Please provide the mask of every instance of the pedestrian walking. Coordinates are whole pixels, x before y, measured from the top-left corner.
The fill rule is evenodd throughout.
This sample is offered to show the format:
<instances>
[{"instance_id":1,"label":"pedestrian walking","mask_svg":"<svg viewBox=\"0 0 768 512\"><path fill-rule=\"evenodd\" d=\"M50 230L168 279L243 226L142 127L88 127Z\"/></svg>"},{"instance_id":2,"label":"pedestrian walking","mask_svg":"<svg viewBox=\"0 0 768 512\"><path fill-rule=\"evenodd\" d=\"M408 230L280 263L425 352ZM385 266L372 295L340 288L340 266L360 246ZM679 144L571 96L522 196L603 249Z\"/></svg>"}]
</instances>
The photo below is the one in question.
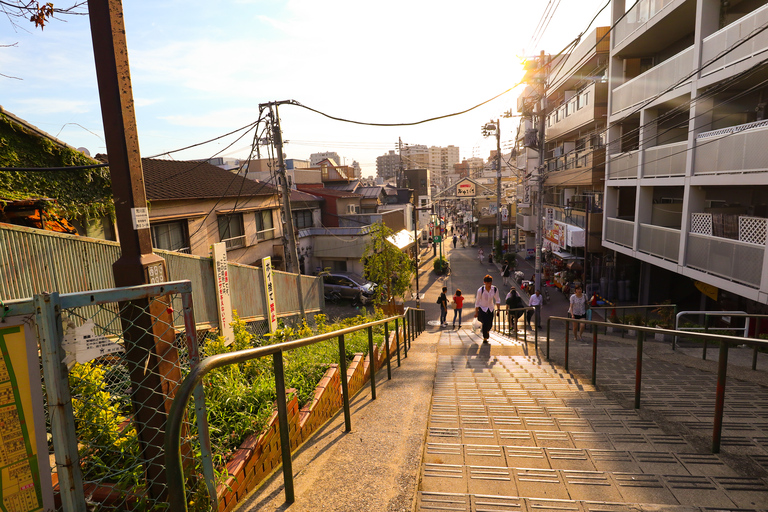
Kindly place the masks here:
<instances>
[{"instance_id":1,"label":"pedestrian walking","mask_svg":"<svg viewBox=\"0 0 768 512\"><path fill-rule=\"evenodd\" d=\"M457 247L458 237L456 234L454 234L452 239L453 243L453 248L455 249Z\"/></svg>"},{"instance_id":2,"label":"pedestrian walking","mask_svg":"<svg viewBox=\"0 0 768 512\"><path fill-rule=\"evenodd\" d=\"M540 290L537 289L534 294L530 296L528 305L535 308L535 310L528 310L526 317L526 324L530 329L530 320L535 311L535 317L536 327L541 330L541 306L543 301L543 297L541 295Z\"/></svg>"},{"instance_id":3,"label":"pedestrian walking","mask_svg":"<svg viewBox=\"0 0 768 512\"><path fill-rule=\"evenodd\" d=\"M500 299L498 290L492 283L493 279L490 275L486 275L483 280L483 285L478 289L475 304L476 310L474 316L481 322L482 328L483 343L488 343L489 333L492 327L495 306L500 304Z\"/></svg>"},{"instance_id":4,"label":"pedestrian walking","mask_svg":"<svg viewBox=\"0 0 768 512\"><path fill-rule=\"evenodd\" d=\"M588 304L586 296L583 293L582 285L576 285L575 289L575 293L571 295L569 300L570 304L568 312L570 317L577 320L586 318ZM573 322L573 328L574 338L579 341L583 341L582 335L584 330L585 324L578 322Z\"/></svg>"},{"instance_id":5,"label":"pedestrian walking","mask_svg":"<svg viewBox=\"0 0 768 512\"><path fill-rule=\"evenodd\" d=\"M454 310L453 323L453 327L456 328L456 320L458 316L458 325L461 329L462 317L462 310L463 306L464 298L460 289L457 289L453 297L453 302L455 306Z\"/></svg>"},{"instance_id":6,"label":"pedestrian walking","mask_svg":"<svg viewBox=\"0 0 768 512\"><path fill-rule=\"evenodd\" d=\"M440 304L441 309L440 314L440 326L443 327L447 326L447 316L448 300L446 295L447 287L443 287L442 292L438 298L436 303Z\"/></svg>"},{"instance_id":7,"label":"pedestrian walking","mask_svg":"<svg viewBox=\"0 0 768 512\"><path fill-rule=\"evenodd\" d=\"M484 252L482 248L481 247L478 251L478 258L481 264L483 263L484 257Z\"/></svg>"},{"instance_id":8,"label":"pedestrian walking","mask_svg":"<svg viewBox=\"0 0 768 512\"><path fill-rule=\"evenodd\" d=\"M504 300L507 307L508 315L508 323L510 332L517 330L517 324L519 319L524 313L521 308L525 307L521 297L520 297L515 289L511 289ZM521 309L518 311L511 311L516 309Z\"/></svg>"},{"instance_id":9,"label":"pedestrian walking","mask_svg":"<svg viewBox=\"0 0 768 512\"><path fill-rule=\"evenodd\" d=\"M509 286L509 279L511 272L511 267L509 263L505 261L505 262L502 268L502 281L504 286Z\"/></svg>"}]
</instances>

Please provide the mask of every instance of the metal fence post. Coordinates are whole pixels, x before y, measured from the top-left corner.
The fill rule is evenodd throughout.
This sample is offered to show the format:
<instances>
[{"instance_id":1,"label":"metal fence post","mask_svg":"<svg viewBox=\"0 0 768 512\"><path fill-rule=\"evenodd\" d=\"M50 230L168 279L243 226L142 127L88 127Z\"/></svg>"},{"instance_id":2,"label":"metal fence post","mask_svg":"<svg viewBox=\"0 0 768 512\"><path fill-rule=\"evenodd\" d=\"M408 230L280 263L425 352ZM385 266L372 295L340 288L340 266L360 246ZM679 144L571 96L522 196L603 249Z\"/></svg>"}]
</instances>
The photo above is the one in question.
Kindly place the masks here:
<instances>
[{"instance_id":1,"label":"metal fence post","mask_svg":"<svg viewBox=\"0 0 768 512\"><path fill-rule=\"evenodd\" d=\"M640 409L641 391L642 368L643 348L643 344L646 332L638 330L637 337L637 346L636 369L636 379L635 386L634 407L636 409Z\"/></svg>"},{"instance_id":2,"label":"metal fence post","mask_svg":"<svg viewBox=\"0 0 768 512\"><path fill-rule=\"evenodd\" d=\"M706 360L707 356L708 341L705 337L704 341L702 357L703 360ZM709 331L709 319L710 319L709 315L705 314L704 327L704 333L708 333Z\"/></svg>"},{"instance_id":3,"label":"metal fence post","mask_svg":"<svg viewBox=\"0 0 768 512\"><path fill-rule=\"evenodd\" d=\"M201 451L201 462L212 510L218 510L218 500L209 431L204 390L201 381L195 388L193 393L195 406L195 414L198 427L198 435ZM186 336L185 336L190 367L192 370L200 361L197 335L192 296L191 291L181 294Z\"/></svg>"},{"instance_id":4,"label":"metal fence post","mask_svg":"<svg viewBox=\"0 0 768 512\"><path fill-rule=\"evenodd\" d=\"M41 350L44 376L55 456L59 480L59 486L63 509L69 511L83 512L87 511L78 453L78 442L74 422L74 417L68 380L68 372L63 362L65 354L61 344L63 337L61 321L61 309L58 292L41 294L34 297L36 313L36 322Z\"/></svg>"},{"instance_id":5,"label":"metal fence post","mask_svg":"<svg viewBox=\"0 0 768 512\"><path fill-rule=\"evenodd\" d=\"M287 503L291 503L295 502L292 468L289 428L286 399L283 360L282 351L277 353L273 354L273 360L275 379L277 408L282 458L282 469L284 478L285 498Z\"/></svg>"},{"instance_id":6,"label":"metal fence post","mask_svg":"<svg viewBox=\"0 0 768 512\"><path fill-rule=\"evenodd\" d=\"M400 349L399 332L399 326L398 319L395 319L395 331L396 351L397 355L398 367L402 366L401 365Z\"/></svg>"},{"instance_id":7,"label":"metal fence post","mask_svg":"<svg viewBox=\"0 0 768 512\"><path fill-rule=\"evenodd\" d=\"M375 400L376 398L376 389L375 380L376 366L374 358L373 335L373 328L369 326L367 330L368 332L369 358L370 362L369 367L372 399Z\"/></svg>"},{"instance_id":8,"label":"metal fence post","mask_svg":"<svg viewBox=\"0 0 768 512\"><path fill-rule=\"evenodd\" d=\"M392 377L391 372L391 360L389 334L388 323L384 323L384 342L386 358L386 362L388 379L389 381Z\"/></svg>"},{"instance_id":9,"label":"metal fence post","mask_svg":"<svg viewBox=\"0 0 768 512\"><path fill-rule=\"evenodd\" d=\"M569 371L569 336L568 321L566 321L565 342L564 370Z\"/></svg>"},{"instance_id":10,"label":"metal fence post","mask_svg":"<svg viewBox=\"0 0 768 512\"><path fill-rule=\"evenodd\" d=\"M404 316L403 318L403 335L402 340L403 338L404 357L407 358L408 356L408 351L407 330L407 326L406 321ZM396 321L397 323L397 318Z\"/></svg>"},{"instance_id":11,"label":"metal fence post","mask_svg":"<svg viewBox=\"0 0 768 512\"><path fill-rule=\"evenodd\" d=\"M596 385L596 377L597 355L597 349L598 343L596 326L593 326L593 338L592 343L593 341L592 362L592 386Z\"/></svg>"},{"instance_id":12,"label":"metal fence post","mask_svg":"<svg viewBox=\"0 0 768 512\"><path fill-rule=\"evenodd\" d=\"M721 340L718 361L718 370L716 396L712 449L712 453L719 453L721 439L725 392L727 372L728 343Z\"/></svg>"},{"instance_id":13,"label":"metal fence post","mask_svg":"<svg viewBox=\"0 0 768 512\"><path fill-rule=\"evenodd\" d=\"M349 403L349 397L347 377L347 371L344 335L338 335L339 357L339 365L341 381L342 392L345 421L345 429L347 432L351 431L351 417Z\"/></svg>"}]
</instances>

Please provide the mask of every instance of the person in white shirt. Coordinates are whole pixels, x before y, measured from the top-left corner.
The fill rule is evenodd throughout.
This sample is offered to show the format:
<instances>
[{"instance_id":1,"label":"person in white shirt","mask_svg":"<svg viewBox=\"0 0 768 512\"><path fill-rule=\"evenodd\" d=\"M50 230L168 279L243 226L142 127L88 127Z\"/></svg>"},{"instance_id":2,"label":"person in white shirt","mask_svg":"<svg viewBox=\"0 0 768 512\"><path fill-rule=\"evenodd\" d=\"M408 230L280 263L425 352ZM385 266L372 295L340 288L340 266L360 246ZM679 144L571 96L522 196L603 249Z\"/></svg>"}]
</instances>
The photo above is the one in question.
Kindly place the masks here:
<instances>
[{"instance_id":1,"label":"person in white shirt","mask_svg":"<svg viewBox=\"0 0 768 512\"><path fill-rule=\"evenodd\" d=\"M493 280L490 275L486 275L483 280L484 284L478 289L475 303L476 309L474 317L478 319L482 325L482 329L483 343L488 343L489 333L492 327L495 305L500 304L500 297L497 288L491 284Z\"/></svg>"},{"instance_id":2,"label":"person in white shirt","mask_svg":"<svg viewBox=\"0 0 768 512\"><path fill-rule=\"evenodd\" d=\"M540 290L536 290L534 294L530 296L529 301L529 306L535 307L536 322L536 326L541 330L541 317L540 319L541 311L541 306L543 302L543 298L541 295ZM526 318L526 323L530 328L530 320L534 313L533 311L528 311Z\"/></svg>"},{"instance_id":3,"label":"person in white shirt","mask_svg":"<svg viewBox=\"0 0 768 512\"><path fill-rule=\"evenodd\" d=\"M588 305L586 296L583 293L582 285L577 285L575 288L575 293L571 295L569 300L570 304L569 311L568 311L572 319L582 319L586 318L587 309ZM586 324L573 322L573 328L574 338L579 341L583 341L582 337L585 325Z\"/></svg>"}]
</instances>

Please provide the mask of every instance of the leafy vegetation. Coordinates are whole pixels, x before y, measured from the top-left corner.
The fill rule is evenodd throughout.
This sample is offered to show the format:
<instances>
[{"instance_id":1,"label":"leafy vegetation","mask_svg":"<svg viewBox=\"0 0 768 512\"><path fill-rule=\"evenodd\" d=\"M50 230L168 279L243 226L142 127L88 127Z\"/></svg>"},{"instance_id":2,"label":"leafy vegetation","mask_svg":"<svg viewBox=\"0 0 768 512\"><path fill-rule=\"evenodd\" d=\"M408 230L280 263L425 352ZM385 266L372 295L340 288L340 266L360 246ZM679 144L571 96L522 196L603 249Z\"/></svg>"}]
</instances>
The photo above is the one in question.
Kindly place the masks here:
<instances>
[{"instance_id":1,"label":"leafy vegetation","mask_svg":"<svg viewBox=\"0 0 768 512\"><path fill-rule=\"evenodd\" d=\"M444 257L440 257L435 259L433 266L434 271L438 274L443 274L447 272L449 265L448 261Z\"/></svg>"},{"instance_id":2,"label":"leafy vegetation","mask_svg":"<svg viewBox=\"0 0 768 512\"><path fill-rule=\"evenodd\" d=\"M110 173L107 168L62 171L30 172L0 170L0 200L14 200L45 197L58 200L53 207L54 212L70 219L91 219L106 215L114 215L114 207L112 199ZM26 167L31 168L93 165L99 163L74 149L56 144L49 139L31 132L0 112L0 167Z\"/></svg>"},{"instance_id":3,"label":"leafy vegetation","mask_svg":"<svg viewBox=\"0 0 768 512\"><path fill-rule=\"evenodd\" d=\"M117 489L125 491L127 499L132 499L133 492L143 488L144 479L137 433L130 419L131 407L126 391L129 387L127 372L115 370L122 367L92 362L73 366L69 375L74 415L80 441L79 450L83 473L88 480L114 484ZM265 357L211 371L203 380L213 460L221 478L226 477L225 464L232 454L248 436L263 431L275 407L276 398L272 357ZM282 326L277 332L261 337L251 334L243 321L236 317L233 323L235 342L225 347L224 337L218 337L206 343L200 352L203 357L274 344L337 330L383 318L383 313L378 309L374 315L364 315L329 323L325 315L315 315L316 328L310 328L305 321L296 328ZM300 404L304 405L313 398L316 386L330 365L339 362L337 337L329 340L283 353L286 388L294 388ZM368 354L367 329L345 335L345 359L350 362L356 353ZM186 468L194 491L192 500L200 510L207 510L205 484L199 479L200 467ZM198 439L192 402L187 416L193 423L187 439ZM374 344L383 345L383 325L373 329ZM194 447L196 461L200 460L199 447ZM135 510L142 510L143 504L139 503Z\"/></svg>"},{"instance_id":4,"label":"leafy vegetation","mask_svg":"<svg viewBox=\"0 0 768 512\"><path fill-rule=\"evenodd\" d=\"M410 287L415 270L413 261L404 253L386 239L393 234L392 230L379 221L371 226L371 242L365 247L364 268L366 278L376 283L381 287L385 287L387 292L383 301L392 305L395 297L402 297ZM377 301L381 302L381 295L377 293Z\"/></svg>"}]
</instances>

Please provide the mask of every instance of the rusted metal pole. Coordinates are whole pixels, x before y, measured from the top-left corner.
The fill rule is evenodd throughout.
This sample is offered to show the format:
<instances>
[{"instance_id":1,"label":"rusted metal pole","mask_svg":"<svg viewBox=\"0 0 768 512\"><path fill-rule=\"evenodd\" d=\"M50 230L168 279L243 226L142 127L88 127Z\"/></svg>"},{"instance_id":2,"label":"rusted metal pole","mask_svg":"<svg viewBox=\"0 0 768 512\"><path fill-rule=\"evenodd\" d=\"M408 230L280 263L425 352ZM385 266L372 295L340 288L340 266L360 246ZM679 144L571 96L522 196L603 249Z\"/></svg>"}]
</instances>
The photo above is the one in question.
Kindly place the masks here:
<instances>
[{"instance_id":1,"label":"rusted metal pole","mask_svg":"<svg viewBox=\"0 0 768 512\"><path fill-rule=\"evenodd\" d=\"M721 440L724 408L725 389L726 385L728 352L728 346L727 342L721 340L719 354L715 409L712 448L712 453L719 453Z\"/></svg>"},{"instance_id":2,"label":"rusted metal pole","mask_svg":"<svg viewBox=\"0 0 768 512\"><path fill-rule=\"evenodd\" d=\"M643 344L646 332L638 330L637 337L637 345L636 368L635 394L634 399L634 409L640 409L641 393L642 367L643 349Z\"/></svg>"},{"instance_id":3,"label":"rusted metal pole","mask_svg":"<svg viewBox=\"0 0 768 512\"><path fill-rule=\"evenodd\" d=\"M164 260L153 254L145 189L139 148L121 0L89 0L88 4L96 70L105 136L109 161L117 224L122 254L113 266L115 284L120 287L167 281ZM174 341L175 334L168 304L156 299L151 303L146 299L120 305L128 369L131 379L133 410L150 496L157 500L165 499L167 492L163 445L167 416L181 377Z\"/></svg>"}]
</instances>

